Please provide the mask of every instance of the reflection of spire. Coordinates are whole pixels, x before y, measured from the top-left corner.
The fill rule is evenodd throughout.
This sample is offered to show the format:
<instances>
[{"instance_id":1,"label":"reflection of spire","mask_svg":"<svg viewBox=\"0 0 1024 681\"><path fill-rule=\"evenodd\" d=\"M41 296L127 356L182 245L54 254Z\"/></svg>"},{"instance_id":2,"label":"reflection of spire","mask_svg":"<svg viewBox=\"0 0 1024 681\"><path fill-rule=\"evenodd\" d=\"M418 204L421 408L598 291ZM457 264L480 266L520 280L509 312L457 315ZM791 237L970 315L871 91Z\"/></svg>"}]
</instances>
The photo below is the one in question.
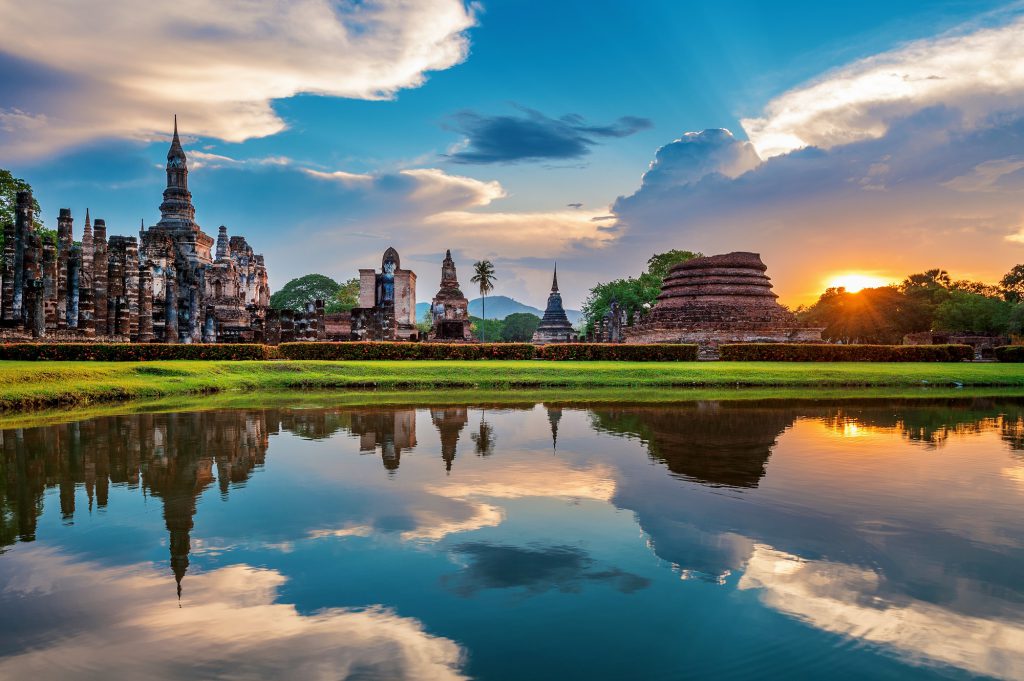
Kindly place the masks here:
<instances>
[{"instance_id":1,"label":"reflection of spire","mask_svg":"<svg viewBox=\"0 0 1024 681\"><path fill-rule=\"evenodd\" d=\"M440 435L441 445L441 456L446 465L446 471L450 472L456 455L457 443L461 432L468 423L468 409L464 407L450 407L452 408L434 409L430 410L432 421L437 428Z\"/></svg>"},{"instance_id":2,"label":"reflection of spire","mask_svg":"<svg viewBox=\"0 0 1024 681\"><path fill-rule=\"evenodd\" d=\"M557 451L557 442L558 426L562 416L562 407L552 407L548 406L547 410L552 436L553 450Z\"/></svg>"}]
</instances>

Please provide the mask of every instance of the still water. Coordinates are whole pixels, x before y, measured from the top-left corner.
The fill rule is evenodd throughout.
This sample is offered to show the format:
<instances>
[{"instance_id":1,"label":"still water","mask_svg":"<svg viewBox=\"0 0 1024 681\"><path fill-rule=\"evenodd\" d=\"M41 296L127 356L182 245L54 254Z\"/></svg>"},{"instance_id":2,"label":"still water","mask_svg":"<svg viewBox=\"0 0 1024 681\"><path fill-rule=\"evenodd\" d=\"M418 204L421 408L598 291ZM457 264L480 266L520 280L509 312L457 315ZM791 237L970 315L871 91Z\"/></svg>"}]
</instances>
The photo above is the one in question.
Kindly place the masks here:
<instances>
[{"instance_id":1,"label":"still water","mask_svg":"<svg viewBox=\"0 0 1024 681\"><path fill-rule=\"evenodd\" d=\"M375 407L272 407L127 414L0 432L0 679L350 678L355 679L1024 678L1024 400L1008 398L965 398L956 400L780 401L477 405Z\"/></svg>"}]
</instances>

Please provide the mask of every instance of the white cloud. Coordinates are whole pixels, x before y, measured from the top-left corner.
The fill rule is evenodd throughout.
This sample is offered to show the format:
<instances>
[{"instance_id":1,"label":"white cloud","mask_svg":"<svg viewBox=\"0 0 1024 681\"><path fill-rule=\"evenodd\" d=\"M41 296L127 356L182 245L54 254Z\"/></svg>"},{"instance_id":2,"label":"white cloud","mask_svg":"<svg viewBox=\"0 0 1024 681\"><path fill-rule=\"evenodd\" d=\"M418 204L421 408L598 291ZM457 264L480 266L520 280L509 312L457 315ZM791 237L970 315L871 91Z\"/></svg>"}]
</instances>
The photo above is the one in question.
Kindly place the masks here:
<instances>
[{"instance_id":1,"label":"white cloud","mask_svg":"<svg viewBox=\"0 0 1024 681\"><path fill-rule=\"evenodd\" d=\"M741 124L761 157L767 158L808 146L827 148L864 140L880 138L890 130L892 121L929 106L940 105L951 106L963 113L966 125L972 127L984 124L995 110L1011 111L1024 105L1024 18L1016 18L1005 25L979 29L913 42L897 49L862 60L836 70L805 86L793 89L770 101L760 117L744 119Z\"/></svg>"},{"instance_id":2,"label":"white cloud","mask_svg":"<svg viewBox=\"0 0 1024 681\"><path fill-rule=\"evenodd\" d=\"M421 86L428 71L447 69L465 59L468 52L467 30L475 24L474 7L457 0L370 0L358 3L339 3L326 0L227 0L215 3L198 0L178 0L172 3L140 3L130 0L84 3L73 0L50 0L44 3L0 3L0 49L36 66L55 80L43 95L5 92L6 109L0 109L0 140L7 156L33 157L98 137L150 139L167 132L171 112L180 114L190 133L233 141L274 134L287 126L271 107L272 100L307 93L362 99L387 99L401 89Z\"/></svg>"},{"instance_id":3,"label":"white cloud","mask_svg":"<svg viewBox=\"0 0 1024 681\"><path fill-rule=\"evenodd\" d=\"M67 679L71 664L76 678L127 678L174 679L196 674L196 670L225 678L273 678L340 679L358 672L379 678L408 679L465 679L459 669L464 657L456 642L428 634L420 622L376 605L361 609L330 608L303 616L292 604L277 602L278 592L287 579L275 570L236 565L187 576L180 609L176 603L173 576L148 564L112 568L89 562L76 562L55 550L32 548L5 556L5 582L0 589L0 600L10 613L17 609L43 630L62 632L0 659L0 676L6 678ZM31 594L46 605L29 614L24 594Z\"/></svg>"}]
</instances>

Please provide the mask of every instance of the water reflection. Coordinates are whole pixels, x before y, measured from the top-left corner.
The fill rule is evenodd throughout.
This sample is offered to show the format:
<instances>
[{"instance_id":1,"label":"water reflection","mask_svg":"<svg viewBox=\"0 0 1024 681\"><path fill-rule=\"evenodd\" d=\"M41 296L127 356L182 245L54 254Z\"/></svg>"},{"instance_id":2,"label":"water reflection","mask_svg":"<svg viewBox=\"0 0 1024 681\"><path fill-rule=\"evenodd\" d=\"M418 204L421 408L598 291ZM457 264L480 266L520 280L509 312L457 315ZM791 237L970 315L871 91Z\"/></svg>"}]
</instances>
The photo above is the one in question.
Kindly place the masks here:
<instances>
[{"instance_id":1,"label":"water reflection","mask_svg":"<svg viewBox=\"0 0 1024 681\"><path fill-rule=\"evenodd\" d=\"M13 634L0 648L0 676L49 671L55 649L90 671L121 650L120 676L155 664L166 677L273 675L300 668L304 677L400 678L647 677L718 655L690 637L689 620L726 643L716 677L737 660L774 660L781 678L786 664L843 678L944 674L951 665L966 675L1024 677L1024 403L1014 399L971 398L958 400L904 400L475 405L243 409L125 415L0 433L0 628ZM545 671L528 665L497 632L503 631L553 664ZM623 669L619 657L633 639L645 652ZM559 668L581 648L594 649L593 660ZM138 512L159 503L159 528ZM153 654L168 640L188 655ZM766 650L767 641L785 641L786 654ZM235 629L251 621L245 645ZM562 637L567 650L547 649Z\"/></svg>"}]
</instances>

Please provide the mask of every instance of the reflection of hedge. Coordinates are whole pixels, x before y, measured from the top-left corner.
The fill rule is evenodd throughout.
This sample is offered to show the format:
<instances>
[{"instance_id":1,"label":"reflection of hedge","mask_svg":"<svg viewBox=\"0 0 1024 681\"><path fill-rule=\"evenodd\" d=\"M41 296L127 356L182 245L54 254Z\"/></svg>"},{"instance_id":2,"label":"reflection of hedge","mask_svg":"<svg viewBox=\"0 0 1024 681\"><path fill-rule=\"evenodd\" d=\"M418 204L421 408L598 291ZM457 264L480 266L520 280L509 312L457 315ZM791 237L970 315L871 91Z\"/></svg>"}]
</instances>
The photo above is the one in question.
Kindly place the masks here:
<instances>
[{"instance_id":1,"label":"reflection of hedge","mask_svg":"<svg viewBox=\"0 0 1024 681\"><path fill-rule=\"evenodd\" d=\"M751 343L747 344L728 344L720 347L720 358L727 361L785 361L818 362L857 361L866 362L953 362L974 359L974 349L967 345L852 345Z\"/></svg>"},{"instance_id":2,"label":"reflection of hedge","mask_svg":"<svg viewBox=\"0 0 1024 681\"><path fill-rule=\"evenodd\" d=\"M1004 346L995 348L995 357L1001 362L1024 362L1024 345L1016 345L1014 346Z\"/></svg>"},{"instance_id":3,"label":"reflection of hedge","mask_svg":"<svg viewBox=\"0 0 1024 681\"><path fill-rule=\"evenodd\" d=\"M438 343L388 342L294 342L281 344L278 348L280 354L284 359L305 360L478 360L486 359L507 360L535 359L538 349L531 344L517 343L446 344Z\"/></svg>"},{"instance_id":4,"label":"reflection of hedge","mask_svg":"<svg viewBox=\"0 0 1024 681\"><path fill-rule=\"evenodd\" d=\"M113 343L14 343L0 345L0 360L85 361L213 360L260 360L271 359L276 356L274 347L255 344L147 344Z\"/></svg>"},{"instance_id":5,"label":"reflection of hedge","mask_svg":"<svg viewBox=\"0 0 1024 681\"><path fill-rule=\"evenodd\" d=\"M608 344L588 343L547 344L540 349L539 356L544 359L553 360L598 361L697 361L698 346L689 344Z\"/></svg>"}]
</instances>

